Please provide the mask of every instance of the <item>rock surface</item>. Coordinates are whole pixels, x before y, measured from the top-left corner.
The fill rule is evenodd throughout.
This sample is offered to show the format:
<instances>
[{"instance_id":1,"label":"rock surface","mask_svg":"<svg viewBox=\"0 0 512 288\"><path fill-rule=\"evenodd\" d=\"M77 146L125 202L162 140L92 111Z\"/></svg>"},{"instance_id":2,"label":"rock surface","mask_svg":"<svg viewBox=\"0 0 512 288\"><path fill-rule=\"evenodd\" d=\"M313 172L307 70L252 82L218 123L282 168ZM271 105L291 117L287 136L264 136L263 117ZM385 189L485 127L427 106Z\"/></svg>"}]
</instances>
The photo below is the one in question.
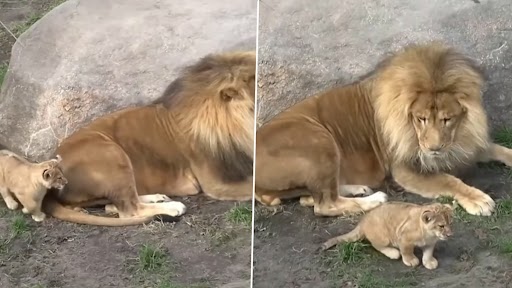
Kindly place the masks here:
<instances>
[{"instance_id":1,"label":"rock surface","mask_svg":"<svg viewBox=\"0 0 512 288\"><path fill-rule=\"evenodd\" d=\"M396 50L408 43L431 40L440 40L455 46L480 62L488 73L489 80L485 95L485 102L494 127L512 124L512 94L512 6L510 0L448 0L414 1L392 0L388 1L368 0L324 0L314 4L307 0L265 0L260 2L260 14L258 47L259 55L258 119L265 122L282 110L312 94L337 84L345 84L370 71L385 53Z\"/></svg>"},{"instance_id":2,"label":"rock surface","mask_svg":"<svg viewBox=\"0 0 512 288\"><path fill-rule=\"evenodd\" d=\"M194 0L190 1L130 0L69 0L51 11L21 36L13 47L9 70L0 93L0 143L17 152L39 161L53 151L58 141L95 117L129 105L146 103L158 97L175 77L180 68L209 53L237 49L256 49L256 0L222 1Z\"/></svg>"}]
</instances>

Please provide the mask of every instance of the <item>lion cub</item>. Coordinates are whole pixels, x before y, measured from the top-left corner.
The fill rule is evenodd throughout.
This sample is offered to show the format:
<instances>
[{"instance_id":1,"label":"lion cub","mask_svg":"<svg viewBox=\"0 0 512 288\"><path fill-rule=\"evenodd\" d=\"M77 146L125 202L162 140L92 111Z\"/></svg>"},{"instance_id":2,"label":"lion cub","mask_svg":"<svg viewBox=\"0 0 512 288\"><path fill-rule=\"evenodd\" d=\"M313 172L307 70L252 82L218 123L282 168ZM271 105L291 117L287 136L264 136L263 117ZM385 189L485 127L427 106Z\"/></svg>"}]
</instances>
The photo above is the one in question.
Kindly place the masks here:
<instances>
[{"instance_id":1,"label":"lion cub","mask_svg":"<svg viewBox=\"0 0 512 288\"><path fill-rule=\"evenodd\" d=\"M18 202L12 197L14 196L23 206L22 212L26 214L30 214L35 221L39 222L44 220L46 216L41 210L42 201L45 196L48 189L55 188L61 190L67 184L67 180L64 176L59 166L61 160L60 156L50 160L39 163L32 163L18 155L8 150L0 150L0 193L6 204L9 209L14 210L18 209Z\"/></svg>"},{"instance_id":2,"label":"lion cub","mask_svg":"<svg viewBox=\"0 0 512 288\"><path fill-rule=\"evenodd\" d=\"M438 240L447 240L452 234L450 226L452 222L453 209L450 205L437 203L422 205L400 202L388 202L372 210L365 214L358 225L349 233L329 239L321 246L322 250L326 250L339 243L344 242L353 242L365 239L369 241L374 248L391 259L397 259L401 256L404 264L408 266L415 266L419 265L419 259L413 254L415 246L421 247L423 251L422 263L428 269L435 269L438 265L438 261L433 257L433 253L435 245Z\"/></svg>"}]
</instances>

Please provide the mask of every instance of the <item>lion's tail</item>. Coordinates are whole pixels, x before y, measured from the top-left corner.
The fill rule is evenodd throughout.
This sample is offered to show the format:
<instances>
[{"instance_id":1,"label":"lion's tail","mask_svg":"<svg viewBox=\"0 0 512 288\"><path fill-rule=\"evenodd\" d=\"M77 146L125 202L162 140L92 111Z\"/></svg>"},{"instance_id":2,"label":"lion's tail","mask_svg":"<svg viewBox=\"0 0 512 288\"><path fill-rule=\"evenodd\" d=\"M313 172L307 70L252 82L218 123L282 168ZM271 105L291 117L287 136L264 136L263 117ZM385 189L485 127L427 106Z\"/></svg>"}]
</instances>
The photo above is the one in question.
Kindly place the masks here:
<instances>
[{"instance_id":1,"label":"lion's tail","mask_svg":"<svg viewBox=\"0 0 512 288\"><path fill-rule=\"evenodd\" d=\"M47 197L44 202L43 210L50 215L58 219L79 224L93 225L102 226L125 226L140 225L149 222L153 220L153 216L132 218L116 218L97 216L83 213L69 209L65 207L52 197Z\"/></svg>"},{"instance_id":2,"label":"lion's tail","mask_svg":"<svg viewBox=\"0 0 512 288\"><path fill-rule=\"evenodd\" d=\"M354 242L359 241L364 239L364 234L361 230L361 229L360 225L357 225L353 230L347 233L340 236L334 237L328 240L322 244L321 249L322 250L326 250L340 243L345 242Z\"/></svg>"}]
</instances>

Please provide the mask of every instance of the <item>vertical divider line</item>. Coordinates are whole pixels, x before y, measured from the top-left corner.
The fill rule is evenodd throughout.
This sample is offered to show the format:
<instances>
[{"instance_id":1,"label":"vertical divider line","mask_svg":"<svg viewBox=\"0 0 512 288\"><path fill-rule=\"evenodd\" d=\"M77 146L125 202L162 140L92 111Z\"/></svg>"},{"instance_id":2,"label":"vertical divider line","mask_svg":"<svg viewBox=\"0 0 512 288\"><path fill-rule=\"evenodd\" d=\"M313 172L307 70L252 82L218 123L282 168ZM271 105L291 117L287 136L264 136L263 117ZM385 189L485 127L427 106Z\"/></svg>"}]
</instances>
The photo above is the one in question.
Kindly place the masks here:
<instances>
[{"instance_id":1,"label":"vertical divider line","mask_svg":"<svg viewBox=\"0 0 512 288\"><path fill-rule=\"evenodd\" d=\"M257 8L256 31L256 60L255 83L255 92L254 115L254 121L253 125L254 129L253 140L253 169L252 202L252 212L251 235L251 260L250 283L250 288L254 287L253 286L254 272L254 241L255 235L254 231L255 219L255 182L256 160L256 138L257 122L258 94L258 82L259 76L258 72L259 54L259 22L260 18L259 16L260 6L260 2L261 1L257 0Z\"/></svg>"}]
</instances>

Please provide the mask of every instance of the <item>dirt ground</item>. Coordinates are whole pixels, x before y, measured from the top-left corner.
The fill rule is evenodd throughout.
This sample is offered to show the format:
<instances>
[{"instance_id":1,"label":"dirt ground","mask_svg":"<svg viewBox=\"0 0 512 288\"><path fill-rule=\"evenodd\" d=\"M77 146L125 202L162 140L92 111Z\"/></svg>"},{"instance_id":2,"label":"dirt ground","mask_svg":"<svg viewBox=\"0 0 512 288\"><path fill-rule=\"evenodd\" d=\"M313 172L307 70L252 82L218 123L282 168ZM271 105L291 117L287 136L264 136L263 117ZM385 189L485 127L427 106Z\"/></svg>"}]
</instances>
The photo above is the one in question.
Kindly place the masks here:
<instances>
[{"instance_id":1,"label":"dirt ground","mask_svg":"<svg viewBox=\"0 0 512 288\"><path fill-rule=\"evenodd\" d=\"M430 271L420 265L416 268L407 267L399 260L391 260L372 249L367 242L342 245L324 252L316 252L321 243L332 237L351 231L360 217L321 218L313 216L312 208L301 207L297 201L291 201L277 209L269 209L260 205L256 205L254 256L254 287L334 287L358 287L362 288L387 287L491 287L501 288L512 287L512 208L510 171L499 165L487 165L469 172L463 179L468 183L487 192L495 199L499 199L497 212L491 217L473 217L457 207L454 228L455 235L447 241L439 242L434 253L440 263L437 270ZM431 201L402 191L388 191L391 200L402 200L420 203Z\"/></svg>"},{"instance_id":2,"label":"dirt ground","mask_svg":"<svg viewBox=\"0 0 512 288\"><path fill-rule=\"evenodd\" d=\"M251 251L251 214L250 203L217 202L202 196L174 199L184 202L188 210L178 223L165 223L155 222L145 226L117 228L93 227L62 222L52 218L38 224L20 212L11 212L0 200L0 288L31 287L35 288L66 287L140 287L157 288L200 287L220 287L225 284L234 285L228 287L249 287ZM20 34L62 0L0 1L0 20L16 34ZM0 26L0 84L9 60L14 38Z\"/></svg>"}]
</instances>

